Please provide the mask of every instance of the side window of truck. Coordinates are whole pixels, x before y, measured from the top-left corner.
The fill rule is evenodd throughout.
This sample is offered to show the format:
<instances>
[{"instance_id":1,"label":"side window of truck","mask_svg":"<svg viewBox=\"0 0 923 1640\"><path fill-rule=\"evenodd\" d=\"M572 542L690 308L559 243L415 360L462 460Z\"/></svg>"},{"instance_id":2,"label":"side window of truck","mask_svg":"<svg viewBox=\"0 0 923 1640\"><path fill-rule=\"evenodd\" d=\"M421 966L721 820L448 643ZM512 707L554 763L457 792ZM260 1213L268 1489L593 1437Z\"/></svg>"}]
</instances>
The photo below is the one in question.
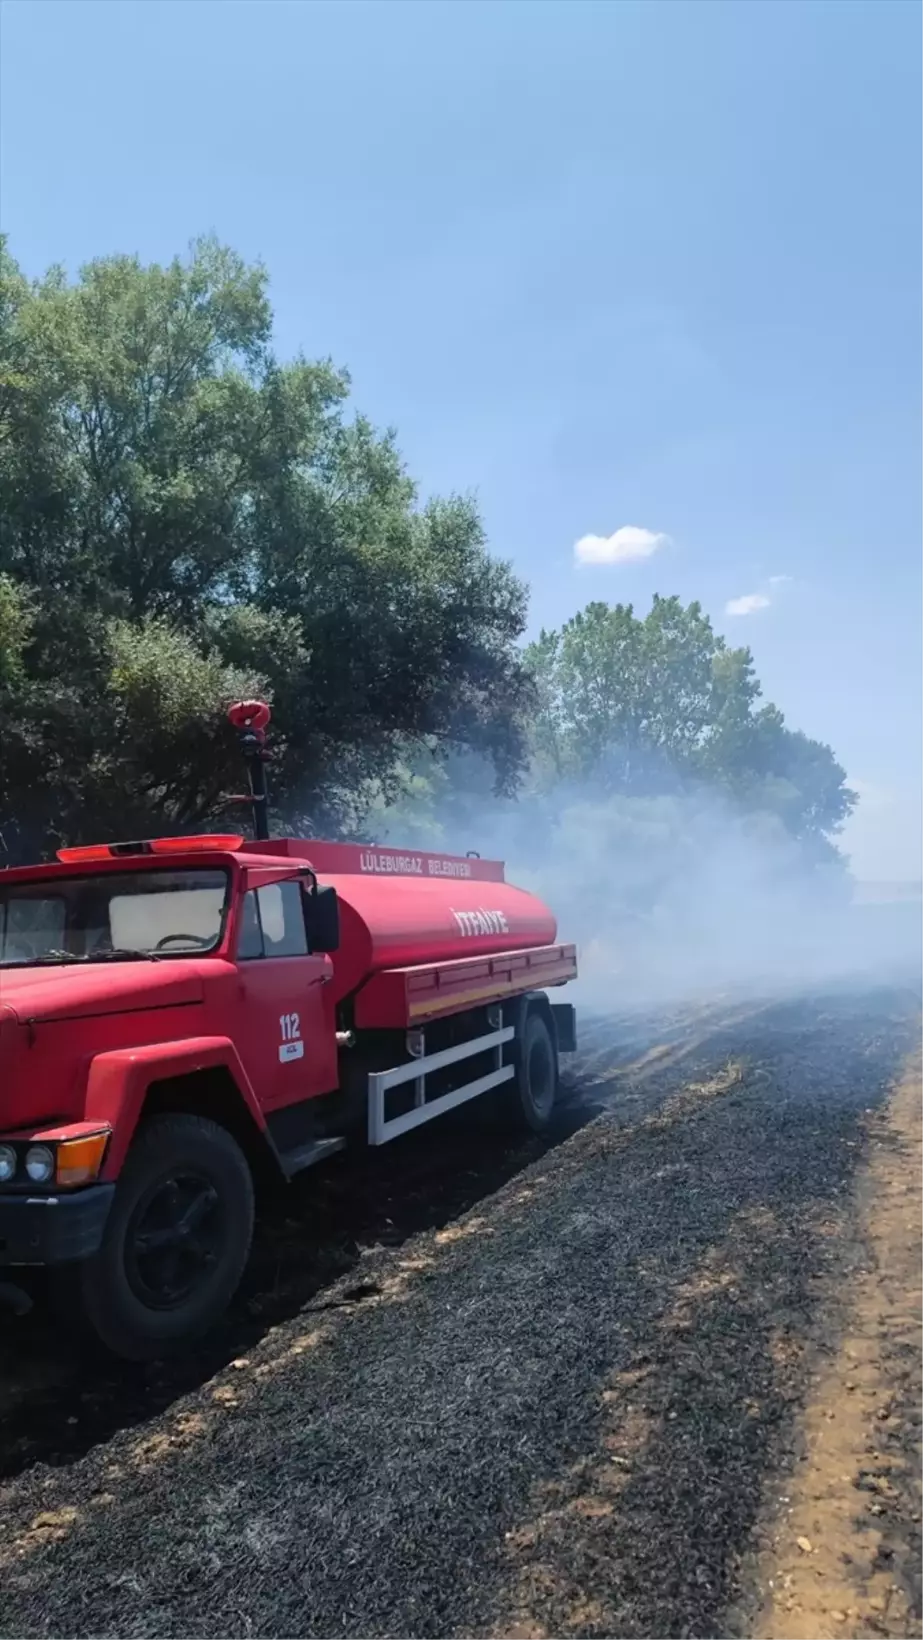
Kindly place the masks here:
<instances>
[{"instance_id":1,"label":"side window of truck","mask_svg":"<svg viewBox=\"0 0 923 1640\"><path fill-rule=\"evenodd\" d=\"M238 943L238 960L251 960L263 958L300 956L309 954L300 886L295 881L271 884L246 894L243 902L241 927Z\"/></svg>"}]
</instances>

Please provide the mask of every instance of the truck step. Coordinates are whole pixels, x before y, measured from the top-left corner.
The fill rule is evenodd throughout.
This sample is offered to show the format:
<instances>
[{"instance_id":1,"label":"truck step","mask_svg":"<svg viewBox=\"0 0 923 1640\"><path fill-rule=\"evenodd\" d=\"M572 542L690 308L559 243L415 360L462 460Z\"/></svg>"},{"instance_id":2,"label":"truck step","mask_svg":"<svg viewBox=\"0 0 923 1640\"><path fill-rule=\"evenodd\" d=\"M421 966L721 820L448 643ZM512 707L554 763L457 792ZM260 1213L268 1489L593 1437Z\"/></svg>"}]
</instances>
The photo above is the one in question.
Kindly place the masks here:
<instances>
[{"instance_id":1,"label":"truck step","mask_svg":"<svg viewBox=\"0 0 923 1640\"><path fill-rule=\"evenodd\" d=\"M286 1177L290 1178L345 1148L346 1140L344 1136L332 1136L310 1141L290 1150L279 1152L279 1158Z\"/></svg>"}]
</instances>

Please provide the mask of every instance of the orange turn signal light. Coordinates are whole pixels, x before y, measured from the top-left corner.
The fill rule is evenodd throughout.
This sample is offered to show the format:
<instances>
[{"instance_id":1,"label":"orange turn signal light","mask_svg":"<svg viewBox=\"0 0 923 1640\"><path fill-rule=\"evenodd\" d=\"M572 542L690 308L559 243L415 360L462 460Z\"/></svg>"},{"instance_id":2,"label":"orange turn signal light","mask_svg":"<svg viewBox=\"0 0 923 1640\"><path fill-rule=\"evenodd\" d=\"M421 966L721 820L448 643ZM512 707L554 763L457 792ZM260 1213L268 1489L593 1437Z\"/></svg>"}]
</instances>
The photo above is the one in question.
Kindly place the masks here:
<instances>
[{"instance_id":1,"label":"orange turn signal light","mask_svg":"<svg viewBox=\"0 0 923 1640\"><path fill-rule=\"evenodd\" d=\"M90 1182L97 1177L110 1135L108 1129L100 1132L69 1140L60 1141L56 1148L56 1183L60 1186L74 1186Z\"/></svg>"}]
</instances>

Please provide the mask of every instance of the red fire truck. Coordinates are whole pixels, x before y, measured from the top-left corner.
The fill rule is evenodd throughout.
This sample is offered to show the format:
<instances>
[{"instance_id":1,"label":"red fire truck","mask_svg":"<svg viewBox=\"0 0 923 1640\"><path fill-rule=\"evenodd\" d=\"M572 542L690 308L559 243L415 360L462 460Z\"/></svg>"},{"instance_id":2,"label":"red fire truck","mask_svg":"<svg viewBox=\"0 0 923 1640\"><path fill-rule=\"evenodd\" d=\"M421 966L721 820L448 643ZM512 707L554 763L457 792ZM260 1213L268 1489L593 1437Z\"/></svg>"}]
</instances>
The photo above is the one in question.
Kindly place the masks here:
<instances>
[{"instance_id":1,"label":"red fire truck","mask_svg":"<svg viewBox=\"0 0 923 1640\"><path fill-rule=\"evenodd\" d=\"M246 702L232 714L250 764L255 837L208 835L62 849L54 863L8 869L0 877L0 1286L15 1296L22 1267L64 1267L87 1320L108 1348L129 1360L162 1357L204 1332L228 1305L244 1271L253 1233L255 1184L268 1175L284 1182L351 1143L380 1146L480 1094L503 1102L511 1119L538 1133L550 1122L558 1085L558 1056L576 1047L574 1009L545 995L576 976L576 950L558 942L555 918L536 896L506 883L501 862L409 850L267 836L263 741L268 708Z\"/></svg>"}]
</instances>

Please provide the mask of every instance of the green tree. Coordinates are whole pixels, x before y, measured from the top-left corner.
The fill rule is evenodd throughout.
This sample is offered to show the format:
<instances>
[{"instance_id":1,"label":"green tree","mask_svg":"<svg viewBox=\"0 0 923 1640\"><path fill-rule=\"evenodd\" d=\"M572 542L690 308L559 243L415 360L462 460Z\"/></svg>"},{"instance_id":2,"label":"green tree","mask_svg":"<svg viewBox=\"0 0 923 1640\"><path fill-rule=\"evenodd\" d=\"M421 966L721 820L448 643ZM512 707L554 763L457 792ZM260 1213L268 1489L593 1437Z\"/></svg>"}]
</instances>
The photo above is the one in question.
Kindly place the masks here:
<instances>
[{"instance_id":1,"label":"green tree","mask_svg":"<svg viewBox=\"0 0 923 1640\"><path fill-rule=\"evenodd\" d=\"M649 784L654 765L679 775L693 765L723 718L730 724L740 714L746 716L755 686L748 652L728 650L696 603L684 608L678 598L656 597L646 618L637 618L631 605L591 603L556 632L544 632L526 654L542 700L534 740L540 756L548 760L556 776L593 777L601 786L623 791L638 783Z\"/></svg>"},{"instance_id":2,"label":"green tree","mask_svg":"<svg viewBox=\"0 0 923 1640\"><path fill-rule=\"evenodd\" d=\"M856 801L830 748L788 728L774 705L758 706L761 693L749 649L728 647L696 602L684 607L678 598L655 597L647 617L637 617L630 605L591 604L556 631L543 632L526 653L539 701L532 739L540 785L589 781L599 793L651 795L701 782L720 788L747 807L775 813L794 837L818 839L837 832Z\"/></svg>"},{"instance_id":3,"label":"green tree","mask_svg":"<svg viewBox=\"0 0 923 1640\"><path fill-rule=\"evenodd\" d=\"M0 574L0 688L10 689L22 680L24 673L24 657L31 638L32 622L28 599L23 590L8 576Z\"/></svg>"},{"instance_id":4,"label":"green tree","mask_svg":"<svg viewBox=\"0 0 923 1640\"><path fill-rule=\"evenodd\" d=\"M529 724L530 760L517 800L498 801L491 793L489 767L472 751L439 762L417 748L407 751L398 795L378 797L369 820L376 837L413 842L418 846L495 849L515 857L519 870L584 858L586 874L619 883L618 915L653 905L659 885L688 875L684 860L701 854L709 816L723 839L733 838L740 858L766 856L776 874L830 867L841 877L843 862L832 841L856 801L830 748L788 728L778 708L763 704L750 650L727 646L697 605L656 596L647 618L637 617L631 607L593 603L555 631L544 631L526 652L537 704ZM592 907L594 896L583 885L583 900Z\"/></svg>"},{"instance_id":5,"label":"green tree","mask_svg":"<svg viewBox=\"0 0 923 1640\"><path fill-rule=\"evenodd\" d=\"M214 819L241 776L222 712L233 695L260 689L273 700L274 799L292 826L356 827L372 796L396 789L408 747L475 747L489 758L498 788L513 787L525 753L522 725L532 687L517 646L525 621L526 591L507 566L490 557L475 504L462 496L420 503L391 434L347 413L349 378L328 361L280 363L273 355L266 273L207 239L166 268L119 256L90 263L71 284L59 268L32 284L0 249L0 563L4 760L0 778L0 828L27 848L132 829L171 829Z\"/></svg>"}]
</instances>

